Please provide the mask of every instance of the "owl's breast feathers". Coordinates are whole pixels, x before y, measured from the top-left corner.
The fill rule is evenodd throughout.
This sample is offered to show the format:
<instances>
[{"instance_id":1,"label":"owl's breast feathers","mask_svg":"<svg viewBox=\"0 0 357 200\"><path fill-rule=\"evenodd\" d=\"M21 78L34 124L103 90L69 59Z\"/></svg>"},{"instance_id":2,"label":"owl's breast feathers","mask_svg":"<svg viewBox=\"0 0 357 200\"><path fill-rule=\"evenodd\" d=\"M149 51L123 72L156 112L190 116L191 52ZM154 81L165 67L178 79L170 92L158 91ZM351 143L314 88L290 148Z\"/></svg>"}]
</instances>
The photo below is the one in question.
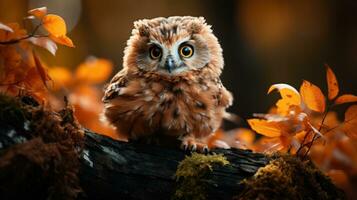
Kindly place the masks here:
<instances>
[{"instance_id":1,"label":"owl's breast feathers","mask_svg":"<svg viewBox=\"0 0 357 200\"><path fill-rule=\"evenodd\" d=\"M225 112L225 108L231 105L232 101L232 95L223 86L219 78L202 77L189 73L184 76L179 76L171 78L166 78L148 73L143 74L139 73L130 76L124 71L120 71L112 80L106 88L103 100L105 104L105 109L104 114L108 121L116 127L120 133L125 135L132 139L149 136L157 132L160 132L168 135L179 136L190 134L196 137L203 137L208 135L215 131L220 125Z\"/></svg>"}]
</instances>

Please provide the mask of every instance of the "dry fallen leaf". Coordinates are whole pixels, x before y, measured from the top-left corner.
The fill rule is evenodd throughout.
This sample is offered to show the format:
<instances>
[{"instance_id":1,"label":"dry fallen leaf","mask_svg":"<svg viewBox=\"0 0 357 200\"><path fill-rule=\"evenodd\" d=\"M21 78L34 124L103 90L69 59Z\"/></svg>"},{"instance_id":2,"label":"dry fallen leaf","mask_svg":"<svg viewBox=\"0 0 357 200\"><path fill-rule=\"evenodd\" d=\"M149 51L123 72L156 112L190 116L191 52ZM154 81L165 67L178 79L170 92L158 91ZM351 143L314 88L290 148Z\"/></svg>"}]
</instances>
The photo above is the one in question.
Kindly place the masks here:
<instances>
[{"instance_id":1,"label":"dry fallen leaf","mask_svg":"<svg viewBox=\"0 0 357 200\"><path fill-rule=\"evenodd\" d=\"M310 109L314 111L319 112L321 113L325 111L326 104L324 95L323 94L320 89L320 88L313 84L308 81L304 80L300 88L300 93L302 97L303 101L307 106Z\"/></svg>"}]
</instances>

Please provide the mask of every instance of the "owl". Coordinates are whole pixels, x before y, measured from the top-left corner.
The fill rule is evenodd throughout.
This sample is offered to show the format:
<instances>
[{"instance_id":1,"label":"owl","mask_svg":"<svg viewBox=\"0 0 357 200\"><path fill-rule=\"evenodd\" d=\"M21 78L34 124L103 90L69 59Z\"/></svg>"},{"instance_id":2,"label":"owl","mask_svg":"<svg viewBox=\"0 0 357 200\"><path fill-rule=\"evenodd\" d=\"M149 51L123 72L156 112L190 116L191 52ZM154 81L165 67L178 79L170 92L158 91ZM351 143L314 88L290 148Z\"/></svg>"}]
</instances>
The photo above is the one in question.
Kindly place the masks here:
<instances>
[{"instance_id":1,"label":"owl","mask_svg":"<svg viewBox=\"0 0 357 200\"><path fill-rule=\"evenodd\" d=\"M207 25L203 17L179 16L165 18L161 17L157 18L134 21L134 28L124 50L123 69L115 75L105 89L103 100L105 105L104 112L105 119L118 130L120 134L125 136L130 140L143 140L155 138L167 138L182 142L180 146L186 150L199 151L208 151L207 138L219 128L223 119L227 115L226 110L232 103L232 95L222 84L220 77L224 64L221 46L212 32L211 26Z\"/></svg>"}]
</instances>

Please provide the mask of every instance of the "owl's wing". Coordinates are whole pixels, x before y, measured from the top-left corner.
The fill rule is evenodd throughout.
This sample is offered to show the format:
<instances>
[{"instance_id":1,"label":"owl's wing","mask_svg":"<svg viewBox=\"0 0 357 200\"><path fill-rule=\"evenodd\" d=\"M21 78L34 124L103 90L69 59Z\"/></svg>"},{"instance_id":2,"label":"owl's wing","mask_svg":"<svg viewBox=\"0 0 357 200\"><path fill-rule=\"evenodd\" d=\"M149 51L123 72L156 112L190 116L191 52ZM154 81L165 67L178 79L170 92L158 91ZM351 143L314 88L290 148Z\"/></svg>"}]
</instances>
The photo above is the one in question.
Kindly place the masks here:
<instances>
[{"instance_id":1,"label":"owl's wing","mask_svg":"<svg viewBox=\"0 0 357 200\"><path fill-rule=\"evenodd\" d=\"M218 87L218 91L216 95L217 104L220 106L227 108L227 107L231 106L233 101L233 97L231 93L224 87L220 79L218 79L216 80L216 84Z\"/></svg>"},{"instance_id":2,"label":"owl's wing","mask_svg":"<svg viewBox=\"0 0 357 200\"><path fill-rule=\"evenodd\" d=\"M105 103L114 98L118 96L121 89L126 86L127 82L128 82L127 78L127 74L125 70L122 70L116 74L112 79L108 85L104 88L104 95L102 99L103 102Z\"/></svg>"},{"instance_id":3,"label":"owl's wing","mask_svg":"<svg viewBox=\"0 0 357 200\"><path fill-rule=\"evenodd\" d=\"M232 105L233 101L233 97L231 93L225 88L219 79L218 80L216 83L217 83L218 87L217 101L217 105L227 108ZM225 111L223 117L224 119L237 124L241 122L241 118L237 115L236 114Z\"/></svg>"}]
</instances>

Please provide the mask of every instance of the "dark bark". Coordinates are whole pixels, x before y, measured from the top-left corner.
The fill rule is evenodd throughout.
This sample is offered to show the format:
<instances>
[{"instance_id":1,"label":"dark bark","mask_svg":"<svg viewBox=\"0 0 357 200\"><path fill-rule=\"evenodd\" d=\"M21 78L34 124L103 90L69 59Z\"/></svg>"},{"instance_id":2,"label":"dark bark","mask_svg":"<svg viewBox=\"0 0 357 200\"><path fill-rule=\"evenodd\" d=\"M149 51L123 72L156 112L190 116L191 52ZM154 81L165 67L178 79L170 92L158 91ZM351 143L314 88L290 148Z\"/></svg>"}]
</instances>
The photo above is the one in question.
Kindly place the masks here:
<instances>
[{"instance_id":1,"label":"dark bark","mask_svg":"<svg viewBox=\"0 0 357 200\"><path fill-rule=\"evenodd\" d=\"M175 172L180 161L184 159L185 154L182 150L175 148L169 148L151 145L116 141L106 137L87 131L85 135L85 144L83 152L81 156L81 166L80 175L81 185L89 199L170 199L175 191ZM239 194L240 188L239 183L245 178L252 176L260 166L265 166L267 162L267 158L263 155L244 150L236 149L225 150L221 149L216 149L211 152L222 154L229 160L230 165L222 167L217 166L205 181L207 196L211 199L230 199L235 195Z\"/></svg>"}]
</instances>

